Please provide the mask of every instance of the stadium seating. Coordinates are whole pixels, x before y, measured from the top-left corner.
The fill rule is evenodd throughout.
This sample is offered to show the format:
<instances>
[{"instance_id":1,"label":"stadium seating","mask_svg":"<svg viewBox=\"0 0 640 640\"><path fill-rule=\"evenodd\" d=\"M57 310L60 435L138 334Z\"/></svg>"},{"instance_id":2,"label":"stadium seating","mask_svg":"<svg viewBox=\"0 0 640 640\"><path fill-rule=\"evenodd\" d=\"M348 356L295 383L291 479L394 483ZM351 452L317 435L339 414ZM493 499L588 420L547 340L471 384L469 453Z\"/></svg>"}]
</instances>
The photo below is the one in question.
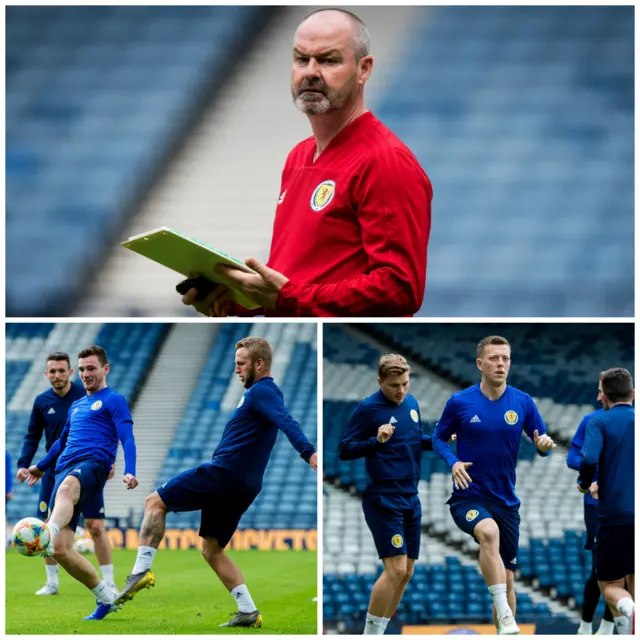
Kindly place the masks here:
<instances>
[{"instance_id":1,"label":"stadium seating","mask_svg":"<svg viewBox=\"0 0 640 640\"><path fill-rule=\"evenodd\" d=\"M593 400L596 372L612 365L633 367L633 325L536 325L362 324L345 327L328 325L324 338L324 371L325 577L324 617L343 632L360 633L371 585L380 569L370 533L366 527L358 498L368 483L364 459L340 462L337 449L356 403L376 390L376 364L380 353L394 351L406 354L413 365L411 391L420 403L424 431L431 432L455 386L473 384L479 377L473 360L479 337L496 333L508 336L513 348L514 361L510 382L526 391L535 390L536 401L552 434L569 440L583 415L594 406L558 403ZM550 457L538 456L531 441L523 435L518 455L516 492L521 500L521 528L518 558L518 621L529 622L566 617L575 621L575 608L582 605L584 582L591 569L591 554L584 551L583 499L575 489L576 473L566 467L567 446L559 445ZM485 586L472 559L478 551L475 542L457 528L445 503L451 493L450 468L433 452L422 455L422 470L419 490L423 511L423 558L419 564L397 618L404 624L439 621L443 623L489 622ZM461 601L463 611L456 610L454 603ZM560 397L555 386L562 384Z\"/></svg>"},{"instance_id":2,"label":"stadium seating","mask_svg":"<svg viewBox=\"0 0 640 640\"><path fill-rule=\"evenodd\" d=\"M50 351L66 350L73 360L80 349L92 343L99 344L107 351L112 368L109 378L109 384L124 395L128 402L133 402L150 364L154 358L166 329L165 325L154 323L100 324L90 325L68 324L7 324L6 433L6 446L12 456L13 474L17 469L17 463L28 424L33 401L36 395L47 389L48 384L43 374L45 364L43 360ZM14 498L7 506L7 518L9 522L35 513L39 484L32 488L16 482L13 488ZM34 461L37 461L45 452L43 437Z\"/></svg>"},{"instance_id":3,"label":"stadium seating","mask_svg":"<svg viewBox=\"0 0 640 640\"><path fill-rule=\"evenodd\" d=\"M633 316L633 11L631 7L448 7L426 8L404 45L402 59L376 114L410 146L434 184L433 219L423 316Z\"/></svg>"},{"instance_id":4,"label":"stadium seating","mask_svg":"<svg viewBox=\"0 0 640 640\"><path fill-rule=\"evenodd\" d=\"M331 486L325 486L323 609L325 625L335 625L343 633L361 634L372 587L381 570L371 536L363 518L359 500ZM432 623L441 624L491 623L491 599L477 564L459 553L456 549L430 536L423 535L420 558L416 563L414 574L396 615L397 623L404 625ZM537 622L560 615L528 589L524 588L517 593L518 620L523 623Z\"/></svg>"},{"instance_id":5,"label":"stadium seating","mask_svg":"<svg viewBox=\"0 0 640 640\"><path fill-rule=\"evenodd\" d=\"M158 483L160 484L177 473L207 460L212 454L221 436L225 425L240 399L243 389L228 365L233 359L235 343L249 332L245 324L225 324L220 326L220 332L194 391L188 408L178 429ZM316 475L299 457L284 435L280 432L266 472L262 492L241 520L240 528L313 529L317 528L317 508ZM279 378L288 409L296 419L311 442L317 442L316 401L316 367L315 334L303 325L290 325L289 329L275 329L284 325L269 325L278 334L269 335L276 359L283 353L289 354L284 367L284 377ZM168 514L167 526L182 528L199 528L200 512L181 514ZM253 335L259 334L265 327L256 325L249 331Z\"/></svg>"},{"instance_id":6,"label":"stadium seating","mask_svg":"<svg viewBox=\"0 0 640 640\"><path fill-rule=\"evenodd\" d=\"M185 126L210 87L219 87L238 47L265 15L266 7L10 7L7 12L6 191L7 209L7 313L11 316L67 316L92 272L100 266L104 254L118 237L139 194L149 186L158 168L184 132Z\"/></svg>"},{"instance_id":7,"label":"stadium seating","mask_svg":"<svg viewBox=\"0 0 640 640\"><path fill-rule=\"evenodd\" d=\"M510 383L536 397L551 399L560 404L596 404L598 371L618 366L634 371L633 324L628 324L490 324L480 325L475 324L418 324L404 325L402 331L397 331L397 325L387 324L370 325L372 334L383 338L396 348L426 364L434 371L462 386L468 386L477 382L478 372L475 363L476 345L484 335L502 335L508 339L512 348L512 367L509 378Z\"/></svg>"},{"instance_id":8,"label":"stadium seating","mask_svg":"<svg viewBox=\"0 0 640 640\"><path fill-rule=\"evenodd\" d=\"M178 472L209 459L219 440L226 422L237 405L243 390L233 371L235 341L246 335L265 335L274 348L274 376L278 379L290 412L298 420L310 441L317 444L317 419L316 334L314 325L251 324L222 324L168 452L158 452L167 456L157 483L161 484ZM64 348L72 355L87 344L98 343L108 351L111 367L109 383L133 403L160 348L168 326L161 324L108 323L89 325L63 324L9 324L7 330L7 425L6 446L12 455L14 468L17 463L35 395L47 388L42 361L47 352ZM263 490L241 522L241 528L276 529L317 529L317 474L303 462L283 434L279 434L265 477ZM7 506L8 522L34 512L39 486L32 489L17 483L14 487L14 499ZM167 527L199 528L199 513L169 514ZM45 453L43 440L36 459Z\"/></svg>"}]
</instances>

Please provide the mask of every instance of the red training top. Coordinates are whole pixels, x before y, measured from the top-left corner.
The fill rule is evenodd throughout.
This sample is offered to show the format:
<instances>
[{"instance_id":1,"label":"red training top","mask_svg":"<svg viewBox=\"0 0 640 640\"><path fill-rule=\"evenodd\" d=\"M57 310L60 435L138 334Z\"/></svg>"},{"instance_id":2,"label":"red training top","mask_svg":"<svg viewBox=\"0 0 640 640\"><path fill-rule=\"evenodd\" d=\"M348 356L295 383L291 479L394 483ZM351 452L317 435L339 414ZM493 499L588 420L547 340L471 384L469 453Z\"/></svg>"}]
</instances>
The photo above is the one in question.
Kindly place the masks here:
<instances>
[{"instance_id":1,"label":"red training top","mask_svg":"<svg viewBox=\"0 0 640 640\"><path fill-rule=\"evenodd\" d=\"M422 305L426 276L427 246L430 232L432 189L429 179L410 150L369 111L340 131L314 163L315 140L312 136L298 144L289 154L283 172L280 196L277 207L268 266L288 277L290 281L280 290L275 311L266 311L269 316L412 316Z\"/></svg>"}]
</instances>

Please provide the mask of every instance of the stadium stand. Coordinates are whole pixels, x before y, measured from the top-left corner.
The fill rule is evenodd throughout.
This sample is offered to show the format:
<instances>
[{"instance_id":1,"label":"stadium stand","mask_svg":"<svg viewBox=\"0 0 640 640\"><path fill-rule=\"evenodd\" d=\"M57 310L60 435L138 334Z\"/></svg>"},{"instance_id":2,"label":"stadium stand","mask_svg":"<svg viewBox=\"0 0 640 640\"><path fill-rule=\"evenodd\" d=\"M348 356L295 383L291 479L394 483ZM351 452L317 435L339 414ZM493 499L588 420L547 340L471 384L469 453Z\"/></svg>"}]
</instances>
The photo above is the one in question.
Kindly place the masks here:
<instances>
[{"instance_id":1,"label":"stadium stand","mask_svg":"<svg viewBox=\"0 0 640 640\"><path fill-rule=\"evenodd\" d=\"M405 48L405 60L420 60L420 64L402 64L376 112L411 147L434 183L434 222L429 250L427 293L422 312L430 316L632 316L633 293L633 24L631 8L607 7L440 7L432 12L425 10Z\"/></svg>"},{"instance_id":2,"label":"stadium stand","mask_svg":"<svg viewBox=\"0 0 640 640\"><path fill-rule=\"evenodd\" d=\"M162 483L176 473L200 463L213 452L228 419L241 398L242 390L227 363L232 362L236 341L247 334L247 327L239 324L225 324L220 326L220 333L204 367L170 449L158 483ZM315 474L299 457L284 435L280 433L265 475L263 490L241 521L240 528L315 529L317 520L317 498ZM312 442L317 442L316 397L316 359L314 326L309 325L254 325L249 333L253 335L264 335L272 345L276 360L286 354L284 363L276 361L273 373L282 383L281 387L289 410ZM166 525L178 528L198 528L200 520L200 513L169 514ZM275 367L281 367L285 376L279 377Z\"/></svg>"},{"instance_id":3,"label":"stadium stand","mask_svg":"<svg viewBox=\"0 0 640 640\"><path fill-rule=\"evenodd\" d=\"M48 353L59 350L69 353L73 368L75 356L79 350L91 344L98 344L107 350L112 368L109 378L110 385L123 394L132 407L142 386L147 371L161 345L167 326L155 323L55 324L7 324L6 350L7 356L7 381L6 444L15 465L19 457L24 436L27 428L34 399L40 393L48 388L48 383L44 377L45 359ZM7 522L35 513L39 485L32 488L16 482L14 486L14 498L7 506ZM34 460L43 456L45 452L43 437Z\"/></svg>"},{"instance_id":4,"label":"stadium stand","mask_svg":"<svg viewBox=\"0 0 640 640\"><path fill-rule=\"evenodd\" d=\"M234 373L235 342L245 335L264 335L273 346L275 355L273 372L283 391L288 408L313 443L317 442L316 325L296 325L232 323L221 325L196 325L210 332L211 347L207 349L194 378L196 382L186 395L183 411L164 446L154 437L153 454L156 458L157 477L147 479L148 492L180 471L210 459L225 425L244 391ZM110 385L125 395L131 406L135 425L161 429L156 420L149 420L142 399L154 376L155 365L165 366L163 356L178 335L173 325L126 323L100 324L7 324L7 420L6 445L15 463L18 459L34 397L46 388L43 359L49 351L64 349L72 355L88 344L97 343L107 350L112 367L109 379ZM263 491L242 520L240 528L277 529L317 529L317 475L299 457L283 434L279 435L265 478ZM105 491L107 516L128 517L129 526L139 527L146 492L128 492L126 509L122 509L123 496L110 500L109 485ZM7 504L7 523L34 512L38 488L14 483L14 500ZM166 526L176 528L199 528L199 513L169 514ZM174 384L170 378L162 392L174 401L181 402ZM141 469L146 447L138 446L138 461ZM44 441L36 457L44 453ZM139 434L141 443L145 434ZM177 327L197 326L184 324Z\"/></svg>"},{"instance_id":5,"label":"stadium stand","mask_svg":"<svg viewBox=\"0 0 640 640\"><path fill-rule=\"evenodd\" d=\"M476 383L479 377L473 369L477 342L485 335L502 334L512 342L513 360L510 382L533 395L552 436L562 443L548 459L538 457L530 440L523 435L518 458L516 491L522 501L520 546L518 556L518 621L553 626L559 632L567 632L576 621L576 612L582 603L584 583L591 570L591 553L584 551L583 500L575 489L576 474L566 468L566 446L583 415L594 409L597 372L611 366L628 366L633 373L633 325L528 325L362 324L324 327L324 355L323 452L325 484L324 533L324 611L326 628L344 633L361 633L371 587L381 569L358 499L368 482L363 459L342 463L337 448L355 404L376 390L376 363L381 352L401 352L409 358L413 368L411 390L420 403L425 432L432 432L448 398L456 389ZM450 468L432 452L422 456L422 471L419 492L423 508L423 534L420 559L394 624L490 624L490 601L476 563L477 545L455 526L445 503L451 492ZM571 390L555 401L544 394L555 395L555 385L567 378L573 379ZM540 371L529 380L533 362L538 362ZM590 405L570 404L577 399L593 401ZM601 601L597 615L604 613Z\"/></svg>"},{"instance_id":6,"label":"stadium stand","mask_svg":"<svg viewBox=\"0 0 640 640\"><path fill-rule=\"evenodd\" d=\"M174 220L209 243L224 240L227 250L266 257L281 168L288 148L310 131L289 101L286 76L292 32L304 11L296 7L280 8L269 25L267 43L254 37L272 13L249 7L9 7L7 15L7 311L10 316L68 315L81 306L97 315L170 315L184 312L163 279L161 287L143 266L145 286L123 289L137 263L103 259L123 252L116 245L144 210L144 231ZM423 316L632 316L633 308L633 7L445 7L394 7L391 19L386 6L357 8L371 27L373 52L390 66L388 83L371 97L370 108L412 148L434 184L433 223ZM267 124L274 142L268 149L255 147ZM204 109L206 127L193 134L192 125ZM212 90L227 99L223 107L209 99ZM251 66L229 65L250 58ZM53 260L61 262L61 269L48 269ZM245 176L255 176L248 190Z\"/></svg>"},{"instance_id":7,"label":"stadium stand","mask_svg":"<svg viewBox=\"0 0 640 640\"><path fill-rule=\"evenodd\" d=\"M270 12L261 7L120 7L11 7L7 13L7 149L6 153L8 250L7 271L12 275L7 296L8 316L67 316L109 247L117 239L139 196L149 188L159 167L173 151L211 87L223 85L234 55ZM28 298L18 293L26 290L38 293ZM60 268L49 269L54 261Z\"/></svg>"}]
</instances>

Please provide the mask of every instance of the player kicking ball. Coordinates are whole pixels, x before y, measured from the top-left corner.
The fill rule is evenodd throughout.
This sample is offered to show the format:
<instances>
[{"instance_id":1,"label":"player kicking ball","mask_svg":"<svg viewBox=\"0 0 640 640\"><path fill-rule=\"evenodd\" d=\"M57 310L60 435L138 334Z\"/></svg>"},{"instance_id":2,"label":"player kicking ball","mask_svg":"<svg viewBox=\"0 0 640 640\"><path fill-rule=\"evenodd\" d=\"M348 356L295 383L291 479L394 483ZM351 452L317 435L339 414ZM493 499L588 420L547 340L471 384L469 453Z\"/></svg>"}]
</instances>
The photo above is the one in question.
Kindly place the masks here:
<instances>
[{"instance_id":1,"label":"player kicking ball","mask_svg":"<svg viewBox=\"0 0 640 640\"><path fill-rule=\"evenodd\" d=\"M519 500L515 494L516 465L523 429L534 443L539 455L546 456L556 445L546 433L546 427L531 397L527 394L507 385L511 351L508 341L500 336L488 336L478 344L476 364L482 375L480 383L454 394L447 403L433 435L433 448L452 469L454 491L448 502L453 519L460 529L474 538L480 546L479 564L493 601L493 616L498 635L516 635L520 632L515 620L516 602L514 583L519 536ZM446 443L453 433L457 434L457 458Z\"/></svg>"},{"instance_id":2,"label":"player kicking ball","mask_svg":"<svg viewBox=\"0 0 640 640\"><path fill-rule=\"evenodd\" d=\"M317 471L317 453L285 406L282 393L271 376L272 348L263 337L247 337L236 343L235 370L246 390L225 428L221 439L211 460L179 474L165 483L146 499L137 559L123 591L118 596L114 604L119 605L133 598L136 593L155 584L155 577L151 569L156 552L164 535L167 512L201 511L201 526L199 534L203 539L202 550L204 558L237 603L238 610L223 627L261 627L262 617L249 592L240 569L224 551L244 514L261 490L264 473L279 430L283 431L302 458Z\"/></svg>"},{"instance_id":3,"label":"player kicking ball","mask_svg":"<svg viewBox=\"0 0 640 640\"><path fill-rule=\"evenodd\" d=\"M122 442L125 460L125 475L123 479L128 489L134 489L138 484L135 475L136 448L132 430L133 424L129 409L123 396L109 388L106 380L109 369L106 352L99 346L91 346L78 353L78 371L87 395L72 404L62 434L42 460L29 468L28 486L33 486L54 463L56 475L51 501L54 506L47 524L50 532L50 542L42 554L46 557L53 557L70 575L92 591L96 598L98 608L84 620L101 620L112 610L117 592L103 581L89 561L74 549L74 535L83 506L100 497L116 457L118 440Z\"/></svg>"},{"instance_id":4,"label":"player kicking ball","mask_svg":"<svg viewBox=\"0 0 640 640\"><path fill-rule=\"evenodd\" d=\"M29 478L29 470L43 434L46 441L46 448L50 449L59 438L66 424L68 413L73 403L86 395L85 388L70 381L73 374L68 353L57 351L47 355L45 374L50 384L51 388L37 396L34 402L27 433L24 439L21 453L18 463L17 480L22 483ZM96 557L99 563L103 579L113 590L117 590L114 581L114 570L110 545L104 525L104 499L102 493L97 499L85 502L82 511L86 526L94 542ZM37 510L35 517L44 521L48 519L51 497L55 484L55 470L52 465L41 479ZM51 596L59 594L58 565L53 558L44 557L47 579L46 584L36 592L36 596ZM112 466L108 480L114 476L114 470Z\"/></svg>"}]
</instances>

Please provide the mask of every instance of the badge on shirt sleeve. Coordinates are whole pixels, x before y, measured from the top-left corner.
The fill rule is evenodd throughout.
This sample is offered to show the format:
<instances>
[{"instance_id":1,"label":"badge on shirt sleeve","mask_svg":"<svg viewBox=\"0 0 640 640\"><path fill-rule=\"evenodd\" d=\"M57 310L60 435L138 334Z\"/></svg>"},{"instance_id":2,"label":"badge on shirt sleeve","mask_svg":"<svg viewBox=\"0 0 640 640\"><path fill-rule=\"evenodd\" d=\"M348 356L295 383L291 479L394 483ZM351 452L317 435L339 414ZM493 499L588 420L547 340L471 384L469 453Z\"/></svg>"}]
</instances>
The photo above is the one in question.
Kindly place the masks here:
<instances>
[{"instance_id":1,"label":"badge on shirt sleeve","mask_svg":"<svg viewBox=\"0 0 640 640\"><path fill-rule=\"evenodd\" d=\"M237 406L237 408L239 408L243 406L245 397L243 395L240 400Z\"/></svg>"},{"instance_id":2,"label":"badge on shirt sleeve","mask_svg":"<svg viewBox=\"0 0 640 640\"><path fill-rule=\"evenodd\" d=\"M510 425L515 425L518 421L518 415L515 411L511 410L510 410L505 413L504 417L506 422Z\"/></svg>"},{"instance_id":3,"label":"badge on shirt sleeve","mask_svg":"<svg viewBox=\"0 0 640 640\"><path fill-rule=\"evenodd\" d=\"M323 209L333 200L335 193L335 182L331 180L327 180L320 183L315 189L311 198L310 205L313 211L319 211Z\"/></svg>"},{"instance_id":4,"label":"badge on shirt sleeve","mask_svg":"<svg viewBox=\"0 0 640 640\"><path fill-rule=\"evenodd\" d=\"M98 400L91 405L91 410L97 411L98 410L102 407L102 401L100 400Z\"/></svg>"},{"instance_id":5,"label":"badge on shirt sleeve","mask_svg":"<svg viewBox=\"0 0 640 640\"><path fill-rule=\"evenodd\" d=\"M411 409L410 414L411 417L413 421L417 423L419 420L418 412L414 409Z\"/></svg>"}]
</instances>

